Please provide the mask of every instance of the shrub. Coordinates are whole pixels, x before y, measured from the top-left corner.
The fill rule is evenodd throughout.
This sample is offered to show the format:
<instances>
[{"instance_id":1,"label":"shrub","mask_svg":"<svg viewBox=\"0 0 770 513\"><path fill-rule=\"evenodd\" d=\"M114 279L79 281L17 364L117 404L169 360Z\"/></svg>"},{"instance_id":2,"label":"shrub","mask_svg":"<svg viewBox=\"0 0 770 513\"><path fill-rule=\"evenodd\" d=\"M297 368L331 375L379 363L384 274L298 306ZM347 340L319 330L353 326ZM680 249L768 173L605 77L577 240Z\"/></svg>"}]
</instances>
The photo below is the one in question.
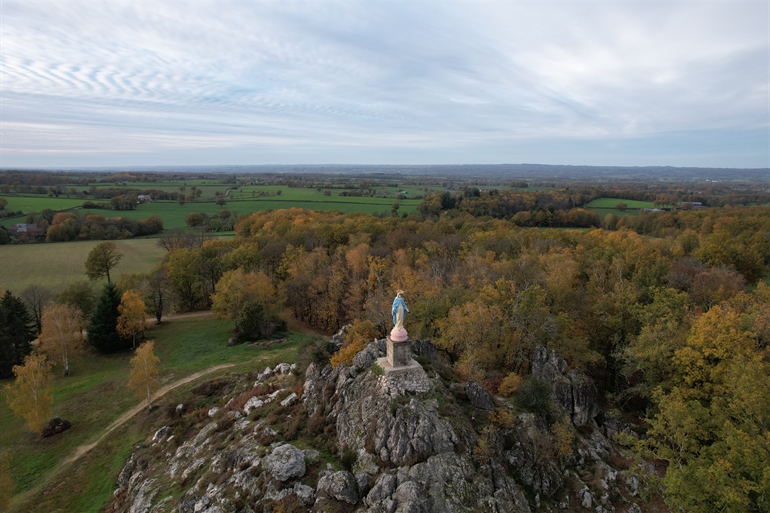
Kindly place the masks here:
<instances>
[{"instance_id":1,"label":"shrub","mask_svg":"<svg viewBox=\"0 0 770 513\"><path fill-rule=\"evenodd\" d=\"M516 403L525 410L545 417L549 415L551 407L551 398L552 388L547 382L531 376L518 386L516 397Z\"/></svg>"},{"instance_id":2,"label":"shrub","mask_svg":"<svg viewBox=\"0 0 770 513\"><path fill-rule=\"evenodd\" d=\"M380 333L379 331L373 322L369 320L363 320L356 319L348 330L345 336L345 340L348 344L358 339L360 339L367 343L373 341Z\"/></svg>"},{"instance_id":3,"label":"shrub","mask_svg":"<svg viewBox=\"0 0 770 513\"><path fill-rule=\"evenodd\" d=\"M347 365L351 364L355 355L359 352L364 349L363 339L355 339L353 342L339 350L330 360L332 367L336 367L342 364Z\"/></svg>"},{"instance_id":4,"label":"shrub","mask_svg":"<svg viewBox=\"0 0 770 513\"><path fill-rule=\"evenodd\" d=\"M242 308L236 322L236 328L237 338L241 341L253 341L270 337L275 334L286 329L286 323L282 320L272 315L267 315L262 304L257 302L247 301Z\"/></svg>"},{"instance_id":5,"label":"shrub","mask_svg":"<svg viewBox=\"0 0 770 513\"><path fill-rule=\"evenodd\" d=\"M517 373L511 372L504 378L498 389L499 394L505 397L509 397L515 392L516 392L522 381L522 379Z\"/></svg>"},{"instance_id":6,"label":"shrub","mask_svg":"<svg viewBox=\"0 0 770 513\"><path fill-rule=\"evenodd\" d=\"M358 458L358 457L355 451L349 448L345 448L342 455L341 460L342 465L346 470L351 471Z\"/></svg>"},{"instance_id":7,"label":"shrub","mask_svg":"<svg viewBox=\"0 0 770 513\"><path fill-rule=\"evenodd\" d=\"M379 376L383 376L385 373L384 369L379 365L377 361L374 361L371 366L371 372L375 375Z\"/></svg>"}]
</instances>

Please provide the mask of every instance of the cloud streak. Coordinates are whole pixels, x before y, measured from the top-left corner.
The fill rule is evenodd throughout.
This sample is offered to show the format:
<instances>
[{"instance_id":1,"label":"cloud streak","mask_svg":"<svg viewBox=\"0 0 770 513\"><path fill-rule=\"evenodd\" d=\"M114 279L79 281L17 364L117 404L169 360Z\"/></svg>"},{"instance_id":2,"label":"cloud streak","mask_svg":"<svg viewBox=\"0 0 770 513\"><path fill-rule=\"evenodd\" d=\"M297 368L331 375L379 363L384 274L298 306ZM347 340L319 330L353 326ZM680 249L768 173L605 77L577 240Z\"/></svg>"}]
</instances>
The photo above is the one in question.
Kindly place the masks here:
<instances>
[{"instance_id":1,"label":"cloud streak","mask_svg":"<svg viewBox=\"0 0 770 513\"><path fill-rule=\"evenodd\" d=\"M514 3L193 1L189 2L60 1L2 2L2 103L0 167L193 163L214 159L224 164L352 162L381 163L531 162L581 164L677 164L757 167L770 165L769 15L767 2L518 2ZM737 142L714 154L714 136ZM679 152L660 142L671 135L681 142Z\"/></svg>"}]
</instances>

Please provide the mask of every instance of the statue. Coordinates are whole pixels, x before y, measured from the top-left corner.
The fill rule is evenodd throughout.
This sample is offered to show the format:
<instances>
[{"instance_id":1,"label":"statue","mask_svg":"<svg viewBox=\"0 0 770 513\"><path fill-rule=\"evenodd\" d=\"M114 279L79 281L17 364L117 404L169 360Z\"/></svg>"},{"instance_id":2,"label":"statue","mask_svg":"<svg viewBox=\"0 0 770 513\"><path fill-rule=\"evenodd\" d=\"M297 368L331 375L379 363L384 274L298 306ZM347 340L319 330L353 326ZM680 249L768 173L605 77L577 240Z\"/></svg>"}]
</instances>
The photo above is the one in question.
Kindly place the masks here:
<instances>
[{"instance_id":1,"label":"statue","mask_svg":"<svg viewBox=\"0 0 770 513\"><path fill-rule=\"evenodd\" d=\"M399 289L393 302L392 309L392 315L393 321L395 328L400 329L404 329L404 321L406 315L409 311L402 296L405 292Z\"/></svg>"},{"instance_id":2,"label":"statue","mask_svg":"<svg viewBox=\"0 0 770 513\"><path fill-rule=\"evenodd\" d=\"M404 327L404 323L406 315L409 311L404 299L402 296L405 292L402 290L398 290L397 294L393 302L392 309L392 316L394 324L394 328L391 332L391 339L395 342L406 341L408 337L407 332Z\"/></svg>"}]
</instances>

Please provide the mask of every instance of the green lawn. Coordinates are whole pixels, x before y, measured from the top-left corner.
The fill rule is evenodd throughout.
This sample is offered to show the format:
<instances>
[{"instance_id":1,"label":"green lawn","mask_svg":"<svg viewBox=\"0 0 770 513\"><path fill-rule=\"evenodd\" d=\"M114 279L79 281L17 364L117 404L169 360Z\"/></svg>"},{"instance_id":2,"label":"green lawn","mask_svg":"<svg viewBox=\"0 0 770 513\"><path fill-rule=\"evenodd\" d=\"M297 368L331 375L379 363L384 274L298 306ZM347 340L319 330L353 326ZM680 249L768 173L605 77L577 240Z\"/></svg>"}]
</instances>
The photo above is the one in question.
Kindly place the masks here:
<instances>
[{"instance_id":1,"label":"green lawn","mask_svg":"<svg viewBox=\"0 0 770 513\"><path fill-rule=\"evenodd\" d=\"M633 216L637 216L641 213L639 209L632 209L630 208L624 211L612 208L590 208L589 210L593 211L599 214L600 218L603 219L606 215L611 214L615 215L616 217Z\"/></svg>"},{"instance_id":2,"label":"green lawn","mask_svg":"<svg viewBox=\"0 0 770 513\"><path fill-rule=\"evenodd\" d=\"M617 198L598 198L586 204L585 207L590 209L593 208L614 208L619 203L625 203L630 208L638 209L647 208L654 208L654 202L633 200L628 200Z\"/></svg>"},{"instance_id":3,"label":"green lawn","mask_svg":"<svg viewBox=\"0 0 770 513\"><path fill-rule=\"evenodd\" d=\"M102 241L73 241L60 243L46 243L11 245L0 246L0 288L6 289L18 294L30 284L40 284L55 290L60 290L70 283L86 279L84 265L88 254L94 246ZM128 239L115 241L118 250L125 255L111 274L116 280L122 272L130 273L147 272L155 266L165 254L165 250L157 245L157 239Z\"/></svg>"},{"instance_id":4,"label":"green lawn","mask_svg":"<svg viewBox=\"0 0 770 513\"><path fill-rule=\"evenodd\" d=\"M131 351L109 356L91 353L71 362L71 374L68 378L56 377L52 413L72 422L72 428L63 434L42 440L30 433L25 423L11 412L4 401L0 404L0 447L10 452L12 460L12 477L16 486L16 494L25 493L26 504L15 504L16 511L98 511L109 499L117 475L133 443L147 437L147 430L136 429L147 415L140 413L124 428L109 436L85 458L54 478L42 492L37 488L48 478L51 471L77 447L95 440L113 420L140 402L127 387ZM211 316L173 319L147 331L147 337L155 340L156 354L160 359L160 378L164 384L178 380L197 371L225 363L236 363L241 371L255 371L282 361L294 362L305 337L299 334L291 334L285 343L267 350L245 345L226 347L233 327L233 321L218 321ZM64 484L74 480L74 484Z\"/></svg>"}]
</instances>

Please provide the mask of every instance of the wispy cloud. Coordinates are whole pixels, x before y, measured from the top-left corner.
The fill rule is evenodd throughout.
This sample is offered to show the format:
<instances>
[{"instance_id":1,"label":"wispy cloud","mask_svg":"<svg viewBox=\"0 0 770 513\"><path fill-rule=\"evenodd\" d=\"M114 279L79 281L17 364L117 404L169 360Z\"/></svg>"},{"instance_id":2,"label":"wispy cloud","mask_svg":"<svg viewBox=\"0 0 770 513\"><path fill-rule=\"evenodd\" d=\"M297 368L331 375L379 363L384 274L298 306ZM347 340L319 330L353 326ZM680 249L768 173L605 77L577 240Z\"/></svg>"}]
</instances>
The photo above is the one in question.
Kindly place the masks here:
<instances>
[{"instance_id":1,"label":"wispy cloud","mask_svg":"<svg viewBox=\"0 0 770 513\"><path fill-rule=\"evenodd\" d=\"M243 1L145 2L113 0L106 2L60 0L27 2L2 1L1 97L2 166L23 166L197 163L341 162L529 162L770 166L770 16L767 1L563 2L249 2ZM737 143L715 154L712 139L719 136ZM681 142L678 152L660 141L673 138Z\"/></svg>"}]
</instances>

